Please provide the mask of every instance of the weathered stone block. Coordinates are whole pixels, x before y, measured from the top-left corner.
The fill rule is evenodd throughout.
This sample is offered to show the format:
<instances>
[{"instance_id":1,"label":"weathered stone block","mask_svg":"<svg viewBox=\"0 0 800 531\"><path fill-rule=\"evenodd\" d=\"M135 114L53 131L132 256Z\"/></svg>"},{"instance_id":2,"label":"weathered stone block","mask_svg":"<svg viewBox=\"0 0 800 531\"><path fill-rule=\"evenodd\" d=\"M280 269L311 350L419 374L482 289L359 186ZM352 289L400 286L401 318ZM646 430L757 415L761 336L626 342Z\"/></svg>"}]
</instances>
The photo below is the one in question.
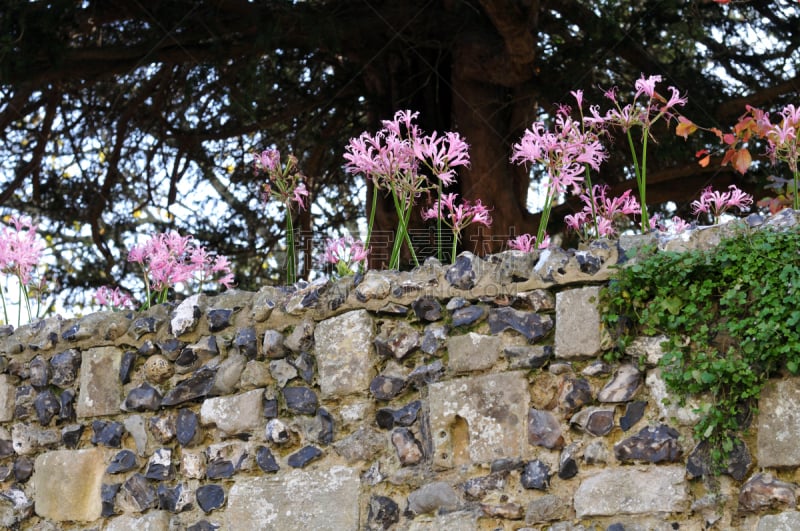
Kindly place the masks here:
<instances>
[{"instance_id":1,"label":"weathered stone block","mask_svg":"<svg viewBox=\"0 0 800 531\"><path fill-rule=\"evenodd\" d=\"M374 375L374 324L366 310L356 310L319 322L314 331L316 357L319 374L319 381L322 397L343 396L363 392L368 389L371 380Z\"/></svg>"},{"instance_id":2,"label":"weathered stone block","mask_svg":"<svg viewBox=\"0 0 800 531\"><path fill-rule=\"evenodd\" d=\"M263 418L263 389L257 389L240 394L231 396L205 399L200 410L201 423L205 425L214 424L225 433L231 435L239 433L251 432L256 429Z\"/></svg>"},{"instance_id":3,"label":"weathered stone block","mask_svg":"<svg viewBox=\"0 0 800 531\"><path fill-rule=\"evenodd\" d=\"M456 373L484 370L492 367L498 361L502 347L502 339L495 336L487 336L471 332L465 335L453 336L448 340L449 369Z\"/></svg>"},{"instance_id":4,"label":"weathered stone block","mask_svg":"<svg viewBox=\"0 0 800 531\"><path fill-rule=\"evenodd\" d=\"M12 377L7 374L0 374L0 422L7 422L13 419L15 404L15 400L16 386Z\"/></svg>"},{"instance_id":5,"label":"weathered stone block","mask_svg":"<svg viewBox=\"0 0 800 531\"><path fill-rule=\"evenodd\" d=\"M580 485L574 495L574 508L578 519L593 516L613 516L625 514L643 514L660 512L669 513L686 511L690 502L684 466L655 466L645 468L630 468L608 469L585 479Z\"/></svg>"},{"instance_id":6,"label":"weathered stone block","mask_svg":"<svg viewBox=\"0 0 800 531\"><path fill-rule=\"evenodd\" d=\"M762 516L759 520L756 531L790 531L800 529L800 512L796 511L786 511L778 514Z\"/></svg>"},{"instance_id":7,"label":"weathered stone block","mask_svg":"<svg viewBox=\"0 0 800 531\"><path fill-rule=\"evenodd\" d=\"M162 531L169 528L170 517L170 513L166 511L152 511L140 516L121 515L109 520L108 525L103 529L106 531L127 531L131 530L142 531Z\"/></svg>"},{"instance_id":8,"label":"weathered stone block","mask_svg":"<svg viewBox=\"0 0 800 531\"><path fill-rule=\"evenodd\" d=\"M800 378L773 379L767 383L761 393L759 402L757 452L757 459L759 467L780 467L789 466L794 467L800 465L800 447L797 443L800 437Z\"/></svg>"},{"instance_id":9,"label":"weathered stone block","mask_svg":"<svg viewBox=\"0 0 800 531\"><path fill-rule=\"evenodd\" d=\"M597 305L600 287L592 286L560 292L556 294L556 315L555 354L557 358L568 359L583 358L596 355L601 350L600 317Z\"/></svg>"},{"instance_id":10,"label":"weathered stone block","mask_svg":"<svg viewBox=\"0 0 800 531\"><path fill-rule=\"evenodd\" d=\"M312 471L294 470L278 476L267 476L240 478L229 490L227 507L224 514L226 529L279 529L287 531L329 530L334 531L359 530L359 498L360 480L356 470L342 466L334 466L329 469Z\"/></svg>"},{"instance_id":11,"label":"weathered stone block","mask_svg":"<svg viewBox=\"0 0 800 531\"><path fill-rule=\"evenodd\" d=\"M62 450L49 452L39 455L35 461L33 480L35 487L34 493L35 511L39 516L56 521L75 521L86 522L95 520L101 516L101 486L106 464L107 453L99 448L80 450Z\"/></svg>"},{"instance_id":12,"label":"weathered stone block","mask_svg":"<svg viewBox=\"0 0 800 531\"><path fill-rule=\"evenodd\" d=\"M488 462L501 457L521 456L527 440L527 418L530 400L524 371L514 371L436 383L429 385L430 423L434 449L433 464L438 468L451 468L460 464Z\"/></svg>"},{"instance_id":13,"label":"weathered stone block","mask_svg":"<svg viewBox=\"0 0 800 531\"><path fill-rule=\"evenodd\" d=\"M119 349L114 347L99 347L88 349L82 353L82 358L80 376L80 389L76 409L76 413L79 418L116 414L120 412L120 404L122 400L122 386L119 376L119 370L123 352Z\"/></svg>"}]
</instances>

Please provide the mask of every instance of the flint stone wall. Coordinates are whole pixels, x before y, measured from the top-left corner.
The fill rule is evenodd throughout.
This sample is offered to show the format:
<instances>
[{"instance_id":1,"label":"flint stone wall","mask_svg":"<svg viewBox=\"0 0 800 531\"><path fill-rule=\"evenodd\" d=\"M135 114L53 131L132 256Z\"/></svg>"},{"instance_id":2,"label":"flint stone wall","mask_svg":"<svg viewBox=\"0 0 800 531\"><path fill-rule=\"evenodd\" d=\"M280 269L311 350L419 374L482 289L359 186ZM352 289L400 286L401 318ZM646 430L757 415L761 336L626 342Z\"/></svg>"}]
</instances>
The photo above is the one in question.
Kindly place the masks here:
<instances>
[{"instance_id":1,"label":"flint stone wall","mask_svg":"<svg viewBox=\"0 0 800 531\"><path fill-rule=\"evenodd\" d=\"M703 399L681 406L668 394L658 368L660 338L640 338L616 367L601 360L606 344L596 298L615 266L631 262L634 249L652 237L627 237L617 241L597 241L580 250L512 251L480 259L466 252L450 267L431 260L412 272L368 272L365 276L249 292L231 291L212 297L201 294L140 313L98 313L75 319L49 318L15 330L4 328L0 344L0 527L16 529L275 530L436 529L480 530L553 529L789 529L799 521L796 505L800 431L798 378L775 379L766 386L749 434L737 447L725 475L708 478L708 449L692 441L692 424ZM703 229L659 244L664 249L712 248L730 227ZM748 219L752 225L788 226L798 222L798 214L786 211L767 220Z\"/></svg>"}]
</instances>

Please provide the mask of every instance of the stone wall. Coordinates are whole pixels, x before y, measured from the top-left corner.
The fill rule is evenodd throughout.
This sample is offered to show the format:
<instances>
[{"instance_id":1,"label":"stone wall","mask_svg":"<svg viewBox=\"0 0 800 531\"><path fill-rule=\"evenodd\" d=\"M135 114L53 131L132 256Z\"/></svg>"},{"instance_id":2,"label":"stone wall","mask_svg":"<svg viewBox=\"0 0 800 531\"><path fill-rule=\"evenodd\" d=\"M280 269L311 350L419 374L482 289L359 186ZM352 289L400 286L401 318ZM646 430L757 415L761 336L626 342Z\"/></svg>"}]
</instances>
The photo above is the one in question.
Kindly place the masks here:
<instances>
[{"instance_id":1,"label":"stone wall","mask_svg":"<svg viewBox=\"0 0 800 531\"><path fill-rule=\"evenodd\" d=\"M96 313L77 319L51 318L3 333L0 343L0 526L13 529L203 530L500 529L800 529L800 513L794 511L800 461L800 388L796 379L779 379L767 385L749 436L737 447L727 473L716 478L707 475L707 451L692 440L693 405L677 406L668 396L658 368L659 338L640 338L620 364L611 367L601 359L605 343L596 297L616 264L625 264L644 237L595 242L579 252L554 249L528 254L512 251L482 259L465 252L452 267L430 261L410 273L368 271L362 278L264 289L256 293L231 291L212 297L197 294L176 305L160 305L142 313ZM717 226L661 243L670 250L713 245L728 228ZM769 224L795 224L798 218L788 211L769 220Z\"/></svg>"}]
</instances>

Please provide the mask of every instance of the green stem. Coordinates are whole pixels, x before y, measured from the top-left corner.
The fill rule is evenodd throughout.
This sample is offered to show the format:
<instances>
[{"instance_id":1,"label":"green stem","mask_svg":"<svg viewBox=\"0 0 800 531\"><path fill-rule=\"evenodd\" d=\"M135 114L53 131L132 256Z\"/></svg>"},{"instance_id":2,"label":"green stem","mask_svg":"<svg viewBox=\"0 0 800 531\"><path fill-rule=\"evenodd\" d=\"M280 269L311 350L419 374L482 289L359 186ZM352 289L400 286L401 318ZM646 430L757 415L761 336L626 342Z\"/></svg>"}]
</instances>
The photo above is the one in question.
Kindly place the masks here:
<instances>
[{"instance_id":1,"label":"green stem","mask_svg":"<svg viewBox=\"0 0 800 531\"><path fill-rule=\"evenodd\" d=\"M800 210L800 197L798 197L798 180L800 180L800 171L796 170L793 173L793 206L794 210Z\"/></svg>"},{"instance_id":2,"label":"green stem","mask_svg":"<svg viewBox=\"0 0 800 531\"><path fill-rule=\"evenodd\" d=\"M455 230L453 230L453 242L451 254L451 263L455 265L456 259L456 255L458 242L460 234Z\"/></svg>"},{"instance_id":3,"label":"green stem","mask_svg":"<svg viewBox=\"0 0 800 531\"><path fill-rule=\"evenodd\" d=\"M627 130L627 137L633 160L636 179L639 192L641 207L642 223L641 225L643 233L648 231L649 225L644 193L644 188L643 184L644 180L642 169L640 167L638 159L630 130ZM643 132L644 137L643 142L643 163L646 159L647 130Z\"/></svg>"},{"instance_id":4,"label":"green stem","mask_svg":"<svg viewBox=\"0 0 800 531\"><path fill-rule=\"evenodd\" d=\"M287 284L294 284L296 280L295 246L294 242L293 223L291 210L287 204L286 214L287 226L287 261L286 266Z\"/></svg>"},{"instance_id":5,"label":"green stem","mask_svg":"<svg viewBox=\"0 0 800 531\"><path fill-rule=\"evenodd\" d=\"M9 321L8 317L6 301L3 293L4 289L0 286L0 300L2 300L3 309L4 317L4 323L6 324L10 324Z\"/></svg>"},{"instance_id":6,"label":"green stem","mask_svg":"<svg viewBox=\"0 0 800 531\"><path fill-rule=\"evenodd\" d=\"M370 241L374 223L376 209L377 205L378 191L378 187L377 183L373 180L373 190L371 207L369 216L368 229L366 238L364 246L365 249L369 249Z\"/></svg>"},{"instance_id":7,"label":"green stem","mask_svg":"<svg viewBox=\"0 0 800 531\"><path fill-rule=\"evenodd\" d=\"M441 264L443 258L442 251L442 204L441 206L442 192L441 181L439 181L437 185L437 191L438 195L437 200L438 211L437 216L437 258ZM455 258L455 254L453 254L453 261Z\"/></svg>"},{"instance_id":8,"label":"green stem","mask_svg":"<svg viewBox=\"0 0 800 531\"><path fill-rule=\"evenodd\" d=\"M553 195L552 190L552 178L547 187L547 193L539 225L537 231L536 242L537 246L542 242L548 224L550 212L552 208Z\"/></svg>"}]
</instances>

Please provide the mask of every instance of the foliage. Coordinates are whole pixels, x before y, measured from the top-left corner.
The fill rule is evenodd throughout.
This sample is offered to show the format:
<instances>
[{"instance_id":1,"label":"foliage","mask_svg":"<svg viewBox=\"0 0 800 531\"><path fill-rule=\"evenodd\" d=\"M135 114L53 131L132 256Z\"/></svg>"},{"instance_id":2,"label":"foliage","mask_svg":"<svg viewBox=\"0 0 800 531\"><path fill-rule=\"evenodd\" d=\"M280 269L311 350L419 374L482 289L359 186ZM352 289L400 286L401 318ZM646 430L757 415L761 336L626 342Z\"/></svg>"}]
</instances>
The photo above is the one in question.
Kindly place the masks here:
<instances>
[{"instance_id":1,"label":"foliage","mask_svg":"<svg viewBox=\"0 0 800 531\"><path fill-rule=\"evenodd\" d=\"M742 227L734 237L723 239L717 248L684 252L659 252L620 269L603 293L604 324L619 335L619 349L623 350L627 341L638 334L651 335L665 334L669 339L663 346L665 354L660 362L667 385L684 397L701 394L710 403L695 428L695 437L712 442L714 459L719 463L731 448L733 433L740 430L742 420L752 407L767 379L784 369L795 375L800 372L800 309L797 304L800 293L800 230L796 226L784 231L768 229L752 230Z\"/></svg>"}]
</instances>

